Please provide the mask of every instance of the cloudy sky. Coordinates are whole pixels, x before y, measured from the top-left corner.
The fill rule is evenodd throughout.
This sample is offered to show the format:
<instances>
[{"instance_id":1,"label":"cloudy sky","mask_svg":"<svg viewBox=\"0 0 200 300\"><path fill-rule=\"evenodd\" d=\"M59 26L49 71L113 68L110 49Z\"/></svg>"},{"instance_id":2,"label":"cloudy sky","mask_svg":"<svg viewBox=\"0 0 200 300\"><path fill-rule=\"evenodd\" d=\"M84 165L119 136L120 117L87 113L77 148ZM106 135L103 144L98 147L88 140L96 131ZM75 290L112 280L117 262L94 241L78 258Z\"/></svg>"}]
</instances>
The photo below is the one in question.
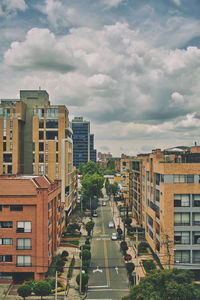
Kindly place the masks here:
<instances>
[{"instance_id":1,"label":"cloudy sky","mask_svg":"<svg viewBox=\"0 0 200 300\"><path fill-rule=\"evenodd\" d=\"M98 151L111 152L116 156L122 153L133 155L143 152L147 152L156 147L161 149L180 145L192 145L196 140L200 145L200 0L51 0L0 0L0 98L11 98L19 97L19 89L47 89L52 104L65 104L70 112L70 120L75 116L82 116L86 119L91 121L91 130L95 135L95 145Z\"/></svg>"}]
</instances>

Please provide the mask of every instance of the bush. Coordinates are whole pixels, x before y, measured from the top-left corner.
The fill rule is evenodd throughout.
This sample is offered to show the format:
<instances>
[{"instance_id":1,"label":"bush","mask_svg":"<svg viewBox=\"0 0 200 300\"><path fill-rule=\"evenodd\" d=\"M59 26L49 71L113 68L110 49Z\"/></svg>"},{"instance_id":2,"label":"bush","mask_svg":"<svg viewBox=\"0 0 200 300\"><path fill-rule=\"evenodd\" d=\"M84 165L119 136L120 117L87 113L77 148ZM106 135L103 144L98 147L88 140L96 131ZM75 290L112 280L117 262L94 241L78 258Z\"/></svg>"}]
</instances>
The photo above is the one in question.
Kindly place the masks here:
<instances>
[{"instance_id":1,"label":"bush","mask_svg":"<svg viewBox=\"0 0 200 300\"><path fill-rule=\"evenodd\" d=\"M75 262L75 258L73 257L70 263L69 270L68 271L67 278L71 278L72 277L73 269Z\"/></svg>"},{"instance_id":2,"label":"bush","mask_svg":"<svg viewBox=\"0 0 200 300\"><path fill-rule=\"evenodd\" d=\"M62 258L61 254L59 254L54 257L50 267L49 268L47 274L46 272L46 276L55 276L56 271L63 272L63 268L65 264L65 263Z\"/></svg>"},{"instance_id":3,"label":"bush","mask_svg":"<svg viewBox=\"0 0 200 300\"><path fill-rule=\"evenodd\" d=\"M125 220L125 224L126 223L129 228L132 222L132 219L130 218L126 218Z\"/></svg>"},{"instance_id":4,"label":"bush","mask_svg":"<svg viewBox=\"0 0 200 300\"><path fill-rule=\"evenodd\" d=\"M81 249L82 247L82 250L89 250L89 252L91 248L90 244L87 244L83 245L79 248Z\"/></svg>"},{"instance_id":5,"label":"bush","mask_svg":"<svg viewBox=\"0 0 200 300\"><path fill-rule=\"evenodd\" d=\"M68 252L64 250L61 255L63 259L64 258L65 258L69 256L69 253Z\"/></svg>"},{"instance_id":6,"label":"bush","mask_svg":"<svg viewBox=\"0 0 200 300\"><path fill-rule=\"evenodd\" d=\"M93 230L95 222L94 224L94 221L90 220L92 221L87 222L86 225L86 230L88 234L89 237L90 235L92 230Z\"/></svg>"},{"instance_id":7,"label":"bush","mask_svg":"<svg viewBox=\"0 0 200 300\"><path fill-rule=\"evenodd\" d=\"M88 250L86 249L81 252L80 253L80 258L81 256L82 254L82 260L90 260L91 258L91 252Z\"/></svg>"},{"instance_id":8,"label":"bush","mask_svg":"<svg viewBox=\"0 0 200 300\"><path fill-rule=\"evenodd\" d=\"M148 253L147 249L149 246L150 245L146 242L141 242L138 246L138 252L141 253Z\"/></svg>"},{"instance_id":9,"label":"bush","mask_svg":"<svg viewBox=\"0 0 200 300\"><path fill-rule=\"evenodd\" d=\"M90 263L90 260L83 260L82 263L83 266L89 267Z\"/></svg>"},{"instance_id":10,"label":"bush","mask_svg":"<svg viewBox=\"0 0 200 300\"><path fill-rule=\"evenodd\" d=\"M153 260L143 260L142 262L145 270L147 273L151 271L156 269L156 265L155 265Z\"/></svg>"},{"instance_id":11,"label":"bush","mask_svg":"<svg viewBox=\"0 0 200 300\"><path fill-rule=\"evenodd\" d=\"M55 289L55 284L56 280L55 279L47 278L44 280L49 283L51 287L51 290Z\"/></svg>"},{"instance_id":12,"label":"bush","mask_svg":"<svg viewBox=\"0 0 200 300\"><path fill-rule=\"evenodd\" d=\"M24 284L20 286L17 291L18 295L25 299L26 297L30 296L32 291L31 287L27 284Z\"/></svg>"},{"instance_id":13,"label":"bush","mask_svg":"<svg viewBox=\"0 0 200 300\"><path fill-rule=\"evenodd\" d=\"M130 274L134 271L135 267L134 263L126 263L126 268L128 273Z\"/></svg>"},{"instance_id":14,"label":"bush","mask_svg":"<svg viewBox=\"0 0 200 300\"><path fill-rule=\"evenodd\" d=\"M82 273L82 291L85 291L86 287L86 286L88 282L89 277L88 274L84 273ZM76 278L76 281L79 286L80 284L80 274L78 274Z\"/></svg>"},{"instance_id":15,"label":"bush","mask_svg":"<svg viewBox=\"0 0 200 300\"><path fill-rule=\"evenodd\" d=\"M36 282L34 287L33 292L34 292L36 296L41 296L41 300L42 298L42 296L47 296L49 295L51 291L51 287L49 283L45 281L38 281L40 282Z\"/></svg>"}]
</instances>

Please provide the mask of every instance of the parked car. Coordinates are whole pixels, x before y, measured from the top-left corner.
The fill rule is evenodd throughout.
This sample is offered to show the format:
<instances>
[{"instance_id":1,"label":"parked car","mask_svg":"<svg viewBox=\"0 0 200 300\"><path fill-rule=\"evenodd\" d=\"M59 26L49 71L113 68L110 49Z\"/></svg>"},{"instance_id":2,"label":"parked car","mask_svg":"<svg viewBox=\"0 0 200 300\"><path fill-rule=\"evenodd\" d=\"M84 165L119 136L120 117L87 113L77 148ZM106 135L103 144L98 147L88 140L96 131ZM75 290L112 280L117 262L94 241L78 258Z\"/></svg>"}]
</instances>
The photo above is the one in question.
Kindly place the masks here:
<instances>
[{"instance_id":1,"label":"parked car","mask_svg":"<svg viewBox=\"0 0 200 300\"><path fill-rule=\"evenodd\" d=\"M111 239L113 240L117 240L117 233L113 232L115 233L112 233Z\"/></svg>"},{"instance_id":2,"label":"parked car","mask_svg":"<svg viewBox=\"0 0 200 300\"><path fill-rule=\"evenodd\" d=\"M103 201L102 204L102 206L106 206L106 201Z\"/></svg>"},{"instance_id":3,"label":"parked car","mask_svg":"<svg viewBox=\"0 0 200 300\"><path fill-rule=\"evenodd\" d=\"M112 221L111 220L108 224L109 229L110 228L114 228L114 222Z\"/></svg>"},{"instance_id":4,"label":"parked car","mask_svg":"<svg viewBox=\"0 0 200 300\"><path fill-rule=\"evenodd\" d=\"M97 211L95 209L93 212L93 217L98 217Z\"/></svg>"}]
</instances>

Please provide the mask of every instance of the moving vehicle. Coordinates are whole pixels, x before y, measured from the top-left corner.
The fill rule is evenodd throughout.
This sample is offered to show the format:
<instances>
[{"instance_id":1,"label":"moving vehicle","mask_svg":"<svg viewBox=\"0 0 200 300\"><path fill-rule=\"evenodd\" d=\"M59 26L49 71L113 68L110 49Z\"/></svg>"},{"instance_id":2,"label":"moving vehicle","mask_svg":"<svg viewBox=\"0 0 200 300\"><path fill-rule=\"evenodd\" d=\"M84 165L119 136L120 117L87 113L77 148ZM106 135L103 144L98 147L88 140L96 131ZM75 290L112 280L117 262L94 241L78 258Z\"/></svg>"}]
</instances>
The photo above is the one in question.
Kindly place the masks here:
<instances>
[{"instance_id":1,"label":"moving vehicle","mask_svg":"<svg viewBox=\"0 0 200 300\"><path fill-rule=\"evenodd\" d=\"M114 222L112 221L111 220L108 224L109 229L110 228L114 228Z\"/></svg>"},{"instance_id":2,"label":"moving vehicle","mask_svg":"<svg viewBox=\"0 0 200 300\"><path fill-rule=\"evenodd\" d=\"M102 204L102 206L106 206L106 201L103 201Z\"/></svg>"},{"instance_id":3,"label":"moving vehicle","mask_svg":"<svg viewBox=\"0 0 200 300\"><path fill-rule=\"evenodd\" d=\"M115 233L112 233L111 239L113 240L117 240L117 233L113 232Z\"/></svg>"},{"instance_id":4,"label":"moving vehicle","mask_svg":"<svg viewBox=\"0 0 200 300\"><path fill-rule=\"evenodd\" d=\"M95 209L93 212L93 217L98 217L97 211Z\"/></svg>"}]
</instances>

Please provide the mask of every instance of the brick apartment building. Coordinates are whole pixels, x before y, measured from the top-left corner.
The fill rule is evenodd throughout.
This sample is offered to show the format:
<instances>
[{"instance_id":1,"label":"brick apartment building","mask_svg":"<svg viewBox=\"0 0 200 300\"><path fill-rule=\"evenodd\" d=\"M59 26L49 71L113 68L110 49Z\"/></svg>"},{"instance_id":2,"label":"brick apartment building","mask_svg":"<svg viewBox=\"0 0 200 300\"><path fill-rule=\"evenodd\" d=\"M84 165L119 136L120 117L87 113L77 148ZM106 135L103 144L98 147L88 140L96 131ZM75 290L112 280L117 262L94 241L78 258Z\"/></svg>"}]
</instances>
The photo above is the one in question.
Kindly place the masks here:
<instances>
[{"instance_id":1,"label":"brick apartment building","mask_svg":"<svg viewBox=\"0 0 200 300\"><path fill-rule=\"evenodd\" d=\"M52 180L60 179L62 184L61 193L61 197L65 207L66 222L77 200L77 190L73 190L77 185L77 178L73 164L73 152L72 131L70 126L68 109L63 105L51 105L49 99L48 93L44 90L25 90L20 92L20 99L2 99L0 106L0 150L0 174L23 174L46 175Z\"/></svg>"},{"instance_id":2,"label":"brick apartment building","mask_svg":"<svg viewBox=\"0 0 200 300\"><path fill-rule=\"evenodd\" d=\"M26 279L31 277L37 280L42 280L50 265L56 250L60 242L63 224L62 215L64 207L61 201L61 181L59 180L52 182L45 176L5 176L0 176L0 282L6 282L17 279Z\"/></svg>"},{"instance_id":3,"label":"brick apartment building","mask_svg":"<svg viewBox=\"0 0 200 300\"><path fill-rule=\"evenodd\" d=\"M158 149L147 155L140 155L131 161L129 178L131 178L130 186L132 190L130 194L133 205L133 214L136 218L139 225L145 227L146 238L152 249L159 259L164 268L174 267L195 270L200 270L200 146L193 147L181 147L162 151Z\"/></svg>"}]
</instances>

